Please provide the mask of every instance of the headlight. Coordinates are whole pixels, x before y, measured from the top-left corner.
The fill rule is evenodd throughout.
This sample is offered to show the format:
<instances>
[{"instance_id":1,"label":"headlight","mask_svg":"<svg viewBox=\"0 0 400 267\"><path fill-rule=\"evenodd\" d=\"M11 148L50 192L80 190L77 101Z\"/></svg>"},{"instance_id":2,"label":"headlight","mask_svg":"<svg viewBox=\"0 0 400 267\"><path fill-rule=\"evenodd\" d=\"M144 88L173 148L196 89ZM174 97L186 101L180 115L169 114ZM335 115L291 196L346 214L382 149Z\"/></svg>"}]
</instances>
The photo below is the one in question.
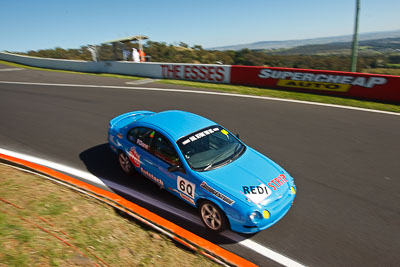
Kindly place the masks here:
<instances>
[{"instance_id":1,"label":"headlight","mask_svg":"<svg viewBox=\"0 0 400 267\"><path fill-rule=\"evenodd\" d=\"M249 217L251 221L256 222L260 220L261 218L262 220L262 214L258 211L253 211L250 215Z\"/></svg>"}]
</instances>

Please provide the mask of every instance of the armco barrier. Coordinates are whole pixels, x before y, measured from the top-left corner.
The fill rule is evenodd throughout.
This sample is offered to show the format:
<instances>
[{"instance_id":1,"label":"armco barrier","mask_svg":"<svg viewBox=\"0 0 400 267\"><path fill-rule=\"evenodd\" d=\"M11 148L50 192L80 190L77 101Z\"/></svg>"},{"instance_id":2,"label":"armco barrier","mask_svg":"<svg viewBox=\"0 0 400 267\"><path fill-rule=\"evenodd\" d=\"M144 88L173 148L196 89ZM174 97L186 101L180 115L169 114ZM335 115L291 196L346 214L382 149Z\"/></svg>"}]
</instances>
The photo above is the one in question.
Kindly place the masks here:
<instances>
[{"instance_id":1,"label":"armco barrier","mask_svg":"<svg viewBox=\"0 0 400 267\"><path fill-rule=\"evenodd\" d=\"M267 67L236 66L203 64L157 63L139 63L120 61L109 61L95 62L68 60L64 60L30 57L0 52L0 60L14 62L37 67L84 72L120 74L153 78L163 78L205 82L233 84L299 91L309 93L314 93L396 103L400 103L400 76L382 75L333 71L311 70L302 69Z\"/></svg>"},{"instance_id":2,"label":"armco barrier","mask_svg":"<svg viewBox=\"0 0 400 267\"><path fill-rule=\"evenodd\" d=\"M332 71L313 70L286 68L266 67L237 66L231 66L231 84L254 86L266 88L272 88L299 91L310 93L315 93L373 100L396 103L400 103L400 76L382 75L359 73Z\"/></svg>"}]
</instances>

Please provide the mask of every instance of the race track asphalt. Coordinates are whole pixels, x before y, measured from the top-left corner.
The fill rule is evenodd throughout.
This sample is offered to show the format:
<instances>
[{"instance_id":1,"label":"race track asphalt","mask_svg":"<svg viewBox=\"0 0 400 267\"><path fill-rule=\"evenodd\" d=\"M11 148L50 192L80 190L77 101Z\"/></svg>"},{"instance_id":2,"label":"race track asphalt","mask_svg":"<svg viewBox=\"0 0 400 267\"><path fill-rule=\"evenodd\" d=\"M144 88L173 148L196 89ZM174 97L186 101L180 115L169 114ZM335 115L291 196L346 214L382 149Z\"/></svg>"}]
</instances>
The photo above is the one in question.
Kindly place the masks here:
<instances>
[{"instance_id":1,"label":"race track asphalt","mask_svg":"<svg viewBox=\"0 0 400 267\"><path fill-rule=\"evenodd\" d=\"M242 235L243 239L250 239L302 264L310 266L399 266L400 255L400 116L322 106L257 99L166 91L134 90L98 87L83 87L55 86L50 84L69 84L136 87L124 83L131 80L35 70L4 70L14 68L0 64L0 147L43 158L90 172L97 176L120 184L155 198L182 211L197 216L195 210L139 175L128 177L121 172L115 157L106 146L108 121L117 115L134 110L145 110L160 111L172 109L186 110L212 119L240 136L245 143L265 154L284 168L294 177L298 190L294 205L287 215L273 227L251 236ZM261 266L275 266L274 262L222 236L209 234L203 227L133 197L123 195L135 202ZM151 83L139 87L176 88L187 90L202 90L185 87ZM41 83L40 85L9 83L3 81L16 82Z\"/></svg>"}]
</instances>

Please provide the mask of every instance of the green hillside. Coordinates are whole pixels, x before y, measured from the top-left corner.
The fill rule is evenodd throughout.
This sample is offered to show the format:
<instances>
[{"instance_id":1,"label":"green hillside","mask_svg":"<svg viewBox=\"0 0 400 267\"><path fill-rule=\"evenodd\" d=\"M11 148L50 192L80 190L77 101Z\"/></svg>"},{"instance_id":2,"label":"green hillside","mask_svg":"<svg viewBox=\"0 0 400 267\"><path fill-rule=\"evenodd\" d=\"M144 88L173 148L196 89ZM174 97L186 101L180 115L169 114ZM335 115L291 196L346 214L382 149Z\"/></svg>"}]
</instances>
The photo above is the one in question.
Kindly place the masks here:
<instances>
[{"instance_id":1,"label":"green hillside","mask_svg":"<svg viewBox=\"0 0 400 267\"><path fill-rule=\"evenodd\" d=\"M289 49L269 50L254 50L244 49L236 51L232 50L225 51L211 50L204 49L199 45L195 45L191 47L182 42L178 45L167 44L163 42L157 42L149 41L144 44L144 50L150 61L155 62L178 63L214 64L282 67L312 69L346 71L350 70L350 51L351 43L347 42L343 42L321 45L308 45ZM373 72L374 69L379 68L377 73L382 73L399 75L398 71L387 70L390 69L397 69L400 63L400 38L388 38L383 39L364 41L360 41L360 53L358 59L358 71ZM59 48L30 51L21 54L30 56L61 59L84 60L90 61L92 58L87 46L83 46L77 49L65 49ZM133 47L138 48L137 43L126 43L117 47L117 58L116 58L111 45L103 44L97 47L100 61L115 60L122 60L122 48L130 51Z\"/></svg>"}]
</instances>

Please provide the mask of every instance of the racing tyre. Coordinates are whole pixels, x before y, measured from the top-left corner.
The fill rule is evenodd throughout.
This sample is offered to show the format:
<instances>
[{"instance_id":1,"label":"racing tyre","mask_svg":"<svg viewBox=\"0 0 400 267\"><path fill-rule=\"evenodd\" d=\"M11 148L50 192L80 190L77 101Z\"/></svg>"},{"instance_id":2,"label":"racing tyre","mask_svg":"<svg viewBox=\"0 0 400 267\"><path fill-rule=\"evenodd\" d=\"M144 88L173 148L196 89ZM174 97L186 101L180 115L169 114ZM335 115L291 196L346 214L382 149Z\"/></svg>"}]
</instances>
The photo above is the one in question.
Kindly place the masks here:
<instances>
[{"instance_id":1,"label":"racing tyre","mask_svg":"<svg viewBox=\"0 0 400 267\"><path fill-rule=\"evenodd\" d=\"M130 175L134 173L135 171L135 169L128 156L124 153L120 151L118 156L118 160L121 168L124 172Z\"/></svg>"},{"instance_id":2,"label":"racing tyre","mask_svg":"<svg viewBox=\"0 0 400 267\"><path fill-rule=\"evenodd\" d=\"M228 222L226 217L224 213L218 206L211 202L206 200L204 200L200 205L199 210L201 218L206 227L215 232L220 232L228 228Z\"/></svg>"}]
</instances>

